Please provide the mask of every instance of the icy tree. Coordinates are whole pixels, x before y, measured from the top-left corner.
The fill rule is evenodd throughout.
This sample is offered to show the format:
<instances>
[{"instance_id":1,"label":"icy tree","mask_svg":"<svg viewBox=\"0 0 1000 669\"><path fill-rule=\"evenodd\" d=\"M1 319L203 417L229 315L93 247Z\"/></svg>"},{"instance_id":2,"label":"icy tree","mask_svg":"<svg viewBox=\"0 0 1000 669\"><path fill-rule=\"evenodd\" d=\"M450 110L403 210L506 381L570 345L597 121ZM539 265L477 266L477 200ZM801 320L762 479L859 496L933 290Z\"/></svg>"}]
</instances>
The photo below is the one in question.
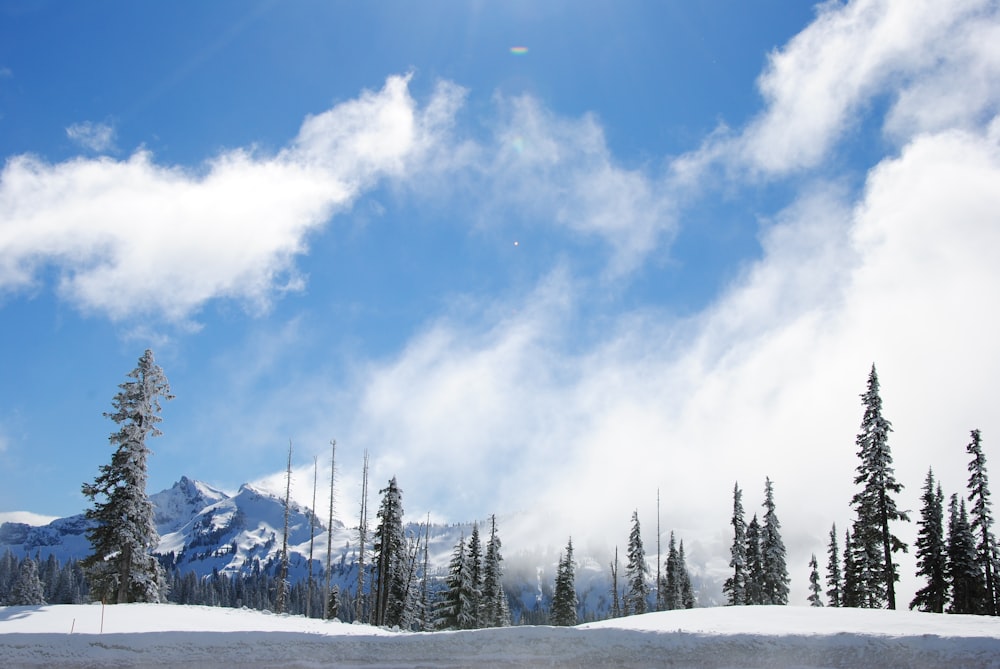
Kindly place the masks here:
<instances>
[{"instance_id":1,"label":"icy tree","mask_svg":"<svg viewBox=\"0 0 1000 669\"><path fill-rule=\"evenodd\" d=\"M466 556L471 585L470 596L470 613L473 618L472 628L478 628L482 626L480 617L482 596L483 564L482 546L478 527L478 523L474 523L467 547Z\"/></svg>"},{"instance_id":2,"label":"icy tree","mask_svg":"<svg viewBox=\"0 0 1000 669\"><path fill-rule=\"evenodd\" d=\"M31 605L41 605L46 603L43 586L40 579L36 563L30 557L26 557L21 561L16 579L7 598L7 603L14 606Z\"/></svg>"},{"instance_id":3,"label":"icy tree","mask_svg":"<svg viewBox=\"0 0 1000 669\"><path fill-rule=\"evenodd\" d=\"M379 491L383 496L381 505L376 515L379 520L374 536L374 559L372 624L391 627L400 625L406 605L406 599L408 588L408 570L409 564L406 539L403 528L402 492L399 488L395 476L389 482L387 487Z\"/></svg>"},{"instance_id":4,"label":"icy tree","mask_svg":"<svg viewBox=\"0 0 1000 669\"><path fill-rule=\"evenodd\" d=\"M764 604L764 568L761 538L761 530L756 513L747 527L747 562L746 585L746 603L750 605Z\"/></svg>"},{"instance_id":5,"label":"icy tree","mask_svg":"<svg viewBox=\"0 0 1000 669\"><path fill-rule=\"evenodd\" d=\"M818 562L815 554L812 554L809 564L810 569L809 582L809 589L810 593L808 600L811 607L822 607L823 604L821 596L822 590L820 583L820 577L818 569Z\"/></svg>"},{"instance_id":6,"label":"icy tree","mask_svg":"<svg viewBox=\"0 0 1000 669\"><path fill-rule=\"evenodd\" d=\"M970 477L968 482L971 523L971 532L978 535L976 548L980 567L985 577L984 583L985 589L982 612L989 615L997 615L997 594L996 577L993 567L996 557L995 540L991 531L993 522L985 456L982 451L980 430L974 428L971 432L971 441L967 447L967 452L973 457L968 466Z\"/></svg>"},{"instance_id":7,"label":"icy tree","mask_svg":"<svg viewBox=\"0 0 1000 669\"><path fill-rule=\"evenodd\" d=\"M843 580L840 565L840 561L838 547L838 542L835 523L833 523L830 534L830 541L828 547L827 582L828 589L826 592L828 599L828 605L832 607L839 607L843 605Z\"/></svg>"},{"instance_id":8,"label":"icy tree","mask_svg":"<svg viewBox=\"0 0 1000 669\"><path fill-rule=\"evenodd\" d=\"M502 564L503 558L501 553L502 543L497 532L495 516L491 516L491 530L484 561L482 594L480 620L482 627L505 627L511 625L509 607L502 583Z\"/></svg>"},{"instance_id":9,"label":"icy tree","mask_svg":"<svg viewBox=\"0 0 1000 669\"><path fill-rule=\"evenodd\" d=\"M942 613L947 600L947 557L943 516L943 494L939 484L936 488L933 473L929 468L923 490L921 516L918 536L915 543L915 553L917 561L917 576L925 577L925 586L917 591L909 605L909 609L918 608L922 611Z\"/></svg>"},{"instance_id":10,"label":"icy tree","mask_svg":"<svg viewBox=\"0 0 1000 669\"><path fill-rule=\"evenodd\" d=\"M773 494L773 484L768 477L765 484L765 501L763 505L766 509L762 531L761 541L763 565L762 600L764 604L784 605L788 603L789 579L786 563L786 552L780 532L780 523L776 515Z\"/></svg>"},{"instance_id":11,"label":"icy tree","mask_svg":"<svg viewBox=\"0 0 1000 669\"><path fill-rule=\"evenodd\" d=\"M644 614L647 609L647 600L649 593L649 586L645 579L649 570L645 557L637 511L634 511L632 517L632 527L629 538L627 572L627 584L628 590L625 596L625 606L630 614Z\"/></svg>"},{"instance_id":12,"label":"icy tree","mask_svg":"<svg viewBox=\"0 0 1000 669\"><path fill-rule=\"evenodd\" d=\"M94 482L82 484L82 493L95 504L85 512L86 518L97 524L86 532L94 553L83 560L93 597L109 603L144 602L160 602L164 582L162 569L151 553L160 541L153 520L153 509L146 492L148 447L145 439L161 434L155 425L160 422L160 398L172 399L168 382L161 368L155 364L152 351L147 349L114 398L112 404L114 412L104 414L121 427L108 438L116 449L109 464L102 465Z\"/></svg>"},{"instance_id":13,"label":"icy tree","mask_svg":"<svg viewBox=\"0 0 1000 669\"><path fill-rule=\"evenodd\" d=\"M983 574L979 567L974 535L969 524L964 497L959 504L957 495L953 494L950 500L949 509L948 570L951 603L948 609L948 613L965 614L981 613L985 590Z\"/></svg>"},{"instance_id":14,"label":"icy tree","mask_svg":"<svg viewBox=\"0 0 1000 669\"><path fill-rule=\"evenodd\" d=\"M575 589L575 575L573 557L572 539L570 538L567 545L565 553L560 555L556 578L550 618L550 623L555 626L572 626L577 624L577 597Z\"/></svg>"},{"instance_id":15,"label":"icy tree","mask_svg":"<svg viewBox=\"0 0 1000 669\"><path fill-rule=\"evenodd\" d=\"M863 594L862 606L875 609L887 604L889 609L896 609L895 583L899 578L896 565L892 560L892 553L899 551L906 552L907 545L890 533L889 522L894 521L908 521L907 513L898 510L892 495L900 493L903 487L895 479L888 439L892 424L882 416L882 401L879 394L879 382L874 364L871 369L866 392L861 395L865 409L860 430L856 438L857 452L860 461L854 483L863 487L851 498L856 515L853 534L856 550L855 560L858 565L862 580L858 585Z\"/></svg>"},{"instance_id":16,"label":"icy tree","mask_svg":"<svg viewBox=\"0 0 1000 669\"><path fill-rule=\"evenodd\" d=\"M723 592L726 596L728 605L746 605L746 581L747 559L746 532L746 523L744 519L744 511L742 503L742 493L737 482L734 486L733 497L733 514L731 519L734 535L733 543L731 547L731 559L729 565L733 571L732 575L726 580L723 586Z\"/></svg>"},{"instance_id":17,"label":"icy tree","mask_svg":"<svg viewBox=\"0 0 1000 669\"><path fill-rule=\"evenodd\" d=\"M476 616L472 608L472 579L469 570L469 564L466 554L464 535L456 545L449 567L449 573L446 580L446 589L442 594L435 612L435 621L437 629L473 629L476 621Z\"/></svg>"}]
</instances>

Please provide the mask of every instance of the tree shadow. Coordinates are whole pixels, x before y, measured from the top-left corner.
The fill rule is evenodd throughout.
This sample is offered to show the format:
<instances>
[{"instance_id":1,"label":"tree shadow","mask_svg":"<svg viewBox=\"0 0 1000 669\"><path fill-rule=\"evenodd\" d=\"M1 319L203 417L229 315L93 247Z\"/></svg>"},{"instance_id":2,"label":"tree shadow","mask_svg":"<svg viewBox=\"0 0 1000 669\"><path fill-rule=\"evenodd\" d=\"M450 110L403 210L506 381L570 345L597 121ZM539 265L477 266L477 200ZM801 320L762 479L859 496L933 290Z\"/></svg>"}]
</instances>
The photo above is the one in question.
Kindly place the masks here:
<instances>
[{"instance_id":1,"label":"tree shadow","mask_svg":"<svg viewBox=\"0 0 1000 669\"><path fill-rule=\"evenodd\" d=\"M40 612L47 605L32 605L28 606L12 606L0 607L0 622L25 618L36 612Z\"/></svg>"}]
</instances>

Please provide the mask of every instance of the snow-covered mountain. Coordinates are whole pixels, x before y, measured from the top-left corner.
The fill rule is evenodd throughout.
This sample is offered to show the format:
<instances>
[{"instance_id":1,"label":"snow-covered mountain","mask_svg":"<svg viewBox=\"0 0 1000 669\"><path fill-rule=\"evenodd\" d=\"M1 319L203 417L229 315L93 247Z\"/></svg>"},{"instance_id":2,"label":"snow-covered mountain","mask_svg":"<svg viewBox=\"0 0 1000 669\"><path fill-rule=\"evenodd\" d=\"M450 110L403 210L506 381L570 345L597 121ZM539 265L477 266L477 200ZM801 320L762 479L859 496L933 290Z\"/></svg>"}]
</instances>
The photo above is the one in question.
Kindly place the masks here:
<instances>
[{"instance_id":1,"label":"snow-covered mountain","mask_svg":"<svg viewBox=\"0 0 1000 669\"><path fill-rule=\"evenodd\" d=\"M246 483L233 495L184 476L171 487L150 496L160 541L157 551L182 574L190 572L206 577L215 571L229 575L250 574L257 570L276 575L280 557L284 519L283 497ZM310 539L312 535L313 573L318 576L326 566L328 537L335 582L352 590L356 581L358 527L347 527L335 518L330 532L325 518L293 502L289 510L289 578L293 583L306 579L309 569ZM89 524L82 513L38 526L15 522L0 523L0 554L9 548L15 555L54 556L61 562L82 558L91 552L85 531ZM505 588L518 610L527 611L546 606L552 595L558 552L542 546L505 547ZM605 558L584 555L578 549L575 583L583 612L591 617L601 618L610 606L610 577ZM429 574L443 579L458 540L471 534L472 523L431 525L428 532ZM404 528L411 537L423 537L425 528L413 522ZM695 574L696 590L701 584L703 592L718 590L717 584L704 582ZM489 535L486 523L479 523L484 544ZM717 603L707 597L703 604Z\"/></svg>"}]
</instances>

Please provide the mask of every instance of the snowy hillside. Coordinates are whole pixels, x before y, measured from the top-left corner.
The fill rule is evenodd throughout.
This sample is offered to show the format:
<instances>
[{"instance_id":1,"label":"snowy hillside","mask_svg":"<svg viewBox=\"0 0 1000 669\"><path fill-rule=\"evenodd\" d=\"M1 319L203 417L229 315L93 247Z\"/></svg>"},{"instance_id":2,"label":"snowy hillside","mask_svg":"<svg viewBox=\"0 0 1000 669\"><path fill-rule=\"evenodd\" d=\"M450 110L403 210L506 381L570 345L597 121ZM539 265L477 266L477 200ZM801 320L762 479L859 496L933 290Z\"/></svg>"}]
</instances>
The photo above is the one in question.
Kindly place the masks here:
<instances>
[{"instance_id":1,"label":"snowy hillside","mask_svg":"<svg viewBox=\"0 0 1000 669\"><path fill-rule=\"evenodd\" d=\"M461 632L395 633L373 627L274 615L245 610L165 605L135 604L103 607L96 605L0 608L0 655L6 668L64 667L275 667L349 666L354 667L577 667L581 666L642 667L813 669L885 667L979 669L1000 667L1000 619L987 617L955 616L897 611L776 607L712 608L655 613L569 628L521 627Z\"/></svg>"}]
</instances>

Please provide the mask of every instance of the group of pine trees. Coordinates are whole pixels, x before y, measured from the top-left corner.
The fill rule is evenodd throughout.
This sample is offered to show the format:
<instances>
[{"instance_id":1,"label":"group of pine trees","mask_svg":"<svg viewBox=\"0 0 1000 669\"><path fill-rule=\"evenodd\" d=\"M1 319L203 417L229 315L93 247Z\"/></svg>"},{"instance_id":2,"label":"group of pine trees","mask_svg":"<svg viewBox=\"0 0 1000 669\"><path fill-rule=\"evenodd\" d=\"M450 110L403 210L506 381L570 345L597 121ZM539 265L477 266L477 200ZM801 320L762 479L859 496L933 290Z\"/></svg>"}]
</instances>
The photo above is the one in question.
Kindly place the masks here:
<instances>
[{"instance_id":1,"label":"group of pine trees","mask_svg":"<svg viewBox=\"0 0 1000 669\"><path fill-rule=\"evenodd\" d=\"M764 516L762 525L755 513L749 525L745 521L745 513L742 503L742 491L736 482L733 493L733 514L731 520L735 538L730 550L732 574L722 586L728 605L783 605L788 603L789 579L786 561L786 552L780 530L780 522L777 517L772 480L765 478Z\"/></svg>"},{"instance_id":2,"label":"group of pine trees","mask_svg":"<svg viewBox=\"0 0 1000 669\"><path fill-rule=\"evenodd\" d=\"M970 456L967 498L953 493L949 499L947 533L945 527L944 493L930 468L925 480L918 536L915 544L918 576L923 577L925 585L917 591L909 607L929 612L997 615L1000 610L1000 592L996 576L1000 563L994 534L986 462L979 429L973 429L966 451ZM883 416L877 372L873 364L865 392L861 396L865 410L856 440L859 463L854 481L860 488L850 501L856 514L851 527L845 532L842 553L835 523L829 535L827 571L827 606L896 609L895 583L899 580L898 565L893 560L893 553L907 550L908 546L890 531L890 521L909 521L908 514L898 509L894 496L904 488L895 478L888 441L892 423ZM810 605L823 606L817 560L814 554L810 563Z\"/></svg>"},{"instance_id":3,"label":"group of pine trees","mask_svg":"<svg viewBox=\"0 0 1000 669\"><path fill-rule=\"evenodd\" d=\"M509 605L502 583L502 543L496 529L495 516L491 516L490 536L484 554L477 523L474 524L468 541L462 536L455 547L445 582L445 589L440 592L437 602L433 609L433 625L426 628L443 630L488 628L509 626L511 622Z\"/></svg>"},{"instance_id":4,"label":"group of pine trees","mask_svg":"<svg viewBox=\"0 0 1000 669\"><path fill-rule=\"evenodd\" d=\"M0 558L0 605L13 606L51 604L77 604L89 601L89 588L82 569L77 560L71 560L62 565L51 553L44 561L37 554L35 558L26 555L19 559L8 549Z\"/></svg>"},{"instance_id":5,"label":"group of pine trees","mask_svg":"<svg viewBox=\"0 0 1000 669\"><path fill-rule=\"evenodd\" d=\"M661 560L659 548L659 526L657 534L657 573L655 579L655 597L651 607L649 602L651 590L648 580L649 569L642 537L637 509L632 515L627 552L625 582L620 593L618 583L618 551L616 546L614 559L611 563L611 603L610 616L614 618L642 614L651 610L661 611L694 607L697 602L689 572L687 568L683 540L678 545L675 534L671 532L665 565Z\"/></svg>"}]
</instances>

